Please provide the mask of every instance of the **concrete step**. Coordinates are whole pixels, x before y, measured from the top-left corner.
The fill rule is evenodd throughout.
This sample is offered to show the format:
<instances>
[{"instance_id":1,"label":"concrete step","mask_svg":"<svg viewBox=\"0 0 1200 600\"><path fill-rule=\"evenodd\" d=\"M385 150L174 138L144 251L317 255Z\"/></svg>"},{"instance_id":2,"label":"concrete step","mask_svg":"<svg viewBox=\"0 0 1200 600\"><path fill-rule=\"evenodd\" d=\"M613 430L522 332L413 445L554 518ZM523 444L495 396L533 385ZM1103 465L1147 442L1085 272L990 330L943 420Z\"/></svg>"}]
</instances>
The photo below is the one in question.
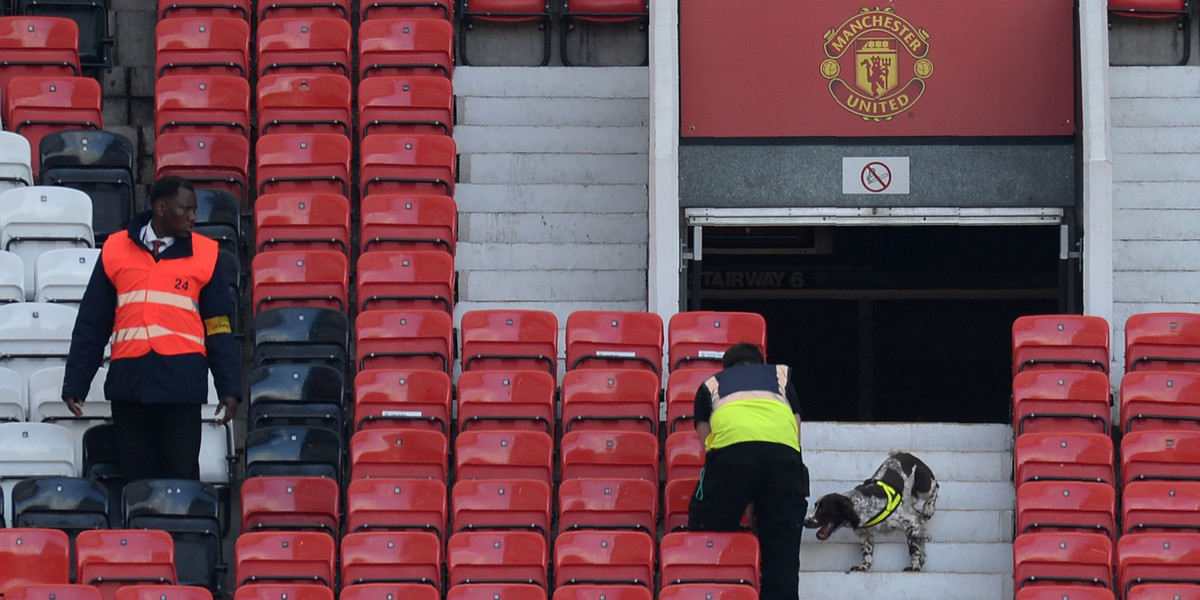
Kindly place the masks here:
<instances>
[{"instance_id":1,"label":"concrete step","mask_svg":"<svg viewBox=\"0 0 1200 600\"><path fill-rule=\"evenodd\" d=\"M907 423L802 422L802 440L805 450L834 450L851 448L861 451L878 451L885 454L892 451L906 451L919 455L930 450L951 451L998 450L1011 451L1013 434L1011 426L998 424Z\"/></svg>"},{"instance_id":2,"label":"concrete step","mask_svg":"<svg viewBox=\"0 0 1200 600\"><path fill-rule=\"evenodd\" d=\"M819 572L802 572L800 576L800 600L849 600L872 599L907 600L1011 600L1013 596L1013 584L1011 575L996 573L943 573L939 572L899 573L874 571L865 573Z\"/></svg>"},{"instance_id":3,"label":"concrete step","mask_svg":"<svg viewBox=\"0 0 1200 600\"><path fill-rule=\"evenodd\" d=\"M558 321L560 334L560 356L564 354L563 347L565 324L570 313L579 310L645 311L646 307L644 300L626 301L607 301L597 300L586 302L560 301L562 300L549 301L542 299L527 301L503 300L460 300L455 306L455 324L460 324L462 314L474 310L512 309L517 308L527 310L544 310L554 313Z\"/></svg>"},{"instance_id":4,"label":"concrete step","mask_svg":"<svg viewBox=\"0 0 1200 600\"><path fill-rule=\"evenodd\" d=\"M928 525L933 540L937 542L980 543L1011 543L1013 536L1013 510L967 510L943 509L939 503L938 509ZM843 528L838 530L826 542L819 542L814 538L815 530L806 529L804 536L805 543L858 543L858 537L851 529ZM895 532L877 536L877 540L899 543L903 543L903 534ZM816 498L810 496L810 507Z\"/></svg>"},{"instance_id":5,"label":"concrete step","mask_svg":"<svg viewBox=\"0 0 1200 600\"><path fill-rule=\"evenodd\" d=\"M595 67L583 68L509 67L456 67L454 71L454 91L458 97L521 97L544 98L557 97L632 98L647 99L649 91L649 69L645 67Z\"/></svg>"},{"instance_id":6,"label":"concrete step","mask_svg":"<svg viewBox=\"0 0 1200 600\"><path fill-rule=\"evenodd\" d=\"M932 450L913 453L927 464L940 482L959 481L1009 481L1012 475L1012 454L1006 451L945 451ZM888 453L879 451L839 450L815 450L805 445L804 457L812 478L833 477L841 479L859 475L864 480L870 477L887 458Z\"/></svg>"},{"instance_id":7,"label":"concrete step","mask_svg":"<svg viewBox=\"0 0 1200 600\"><path fill-rule=\"evenodd\" d=\"M472 301L508 302L509 306L526 307L528 303L553 297L559 301L579 301L578 309L591 309L604 303L623 302L644 302L645 290L645 269L603 271L585 270L472 271L459 272L459 293L461 298Z\"/></svg>"},{"instance_id":8,"label":"concrete step","mask_svg":"<svg viewBox=\"0 0 1200 600\"><path fill-rule=\"evenodd\" d=\"M937 510L1015 510L1015 493L1012 481L982 482L956 481L940 485ZM847 480L834 480L822 479L819 472L811 482L810 504L814 504L816 500L826 493L843 493L862 483L863 479Z\"/></svg>"},{"instance_id":9,"label":"concrete step","mask_svg":"<svg viewBox=\"0 0 1200 600\"><path fill-rule=\"evenodd\" d=\"M648 180L648 164L646 155L632 154L609 155L605 154L526 154L498 153L493 154L461 155L460 160L460 181L474 183L504 183L518 185L530 183L605 184L646 184Z\"/></svg>"},{"instance_id":10,"label":"concrete step","mask_svg":"<svg viewBox=\"0 0 1200 600\"><path fill-rule=\"evenodd\" d=\"M930 572L947 573L1007 573L1011 578L1012 568L1012 543L998 542L983 543L967 542L940 542L935 538L926 545L927 558L925 569ZM818 541L807 531L801 547L801 571L806 572L818 572L823 571L844 572L861 561L861 548L858 541ZM910 564L907 546L901 533L894 532L876 538L872 571L885 572L900 572Z\"/></svg>"},{"instance_id":11,"label":"concrete step","mask_svg":"<svg viewBox=\"0 0 1200 600\"><path fill-rule=\"evenodd\" d=\"M501 153L585 153L646 154L648 150L648 132L645 127L595 126L504 126L467 125L454 128L454 138L460 154Z\"/></svg>"},{"instance_id":12,"label":"concrete step","mask_svg":"<svg viewBox=\"0 0 1200 600\"><path fill-rule=\"evenodd\" d=\"M571 252L561 252L561 246L542 243L488 242L459 242L457 247L456 260L457 269L461 271L492 270L513 272L527 269L524 265L537 264L539 269L562 270L580 270L645 269L647 261L647 244L597 243L584 243L574 244Z\"/></svg>"},{"instance_id":13,"label":"concrete step","mask_svg":"<svg viewBox=\"0 0 1200 600\"><path fill-rule=\"evenodd\" d=\"M607 214L588 214L584 222L579 214L565 213L538 214L534 213L469 213L459 216L459 242L494 243L538 243L571 244L606 243L645 245L647 228L645 215L629 213ZM626 265L595 265L595 268L622 268ZM535 259L529 266L541 268L540 261Z\"/></svg>"},{"instance_id":14,"label":"concrete step","mask_svg":"<svg viewBox=\"0 0 1200 600\"><path fill-rule=\"evenodd\" d=\"M472 213L602 213L606 214L629 213L646 214L648 209L648 192L645 184L584 184L580 183L548 184L534 183L517 185L499 184L462 183L455 187L455 196L460 216Z\"/></svg>"},{"instance_id":15,"label":"concrete step","mask_svg":"<svg viewBox=\"0 0 1200 600\"><path fill-rule=\"evenodd\" d=\"M646 127L649 121L649 109L647 99L606 98L485 97L459 96L456 101L458 126L478 125L491 126L523 125L528 126L615 126Z\"/></svg>"}]
</instances>

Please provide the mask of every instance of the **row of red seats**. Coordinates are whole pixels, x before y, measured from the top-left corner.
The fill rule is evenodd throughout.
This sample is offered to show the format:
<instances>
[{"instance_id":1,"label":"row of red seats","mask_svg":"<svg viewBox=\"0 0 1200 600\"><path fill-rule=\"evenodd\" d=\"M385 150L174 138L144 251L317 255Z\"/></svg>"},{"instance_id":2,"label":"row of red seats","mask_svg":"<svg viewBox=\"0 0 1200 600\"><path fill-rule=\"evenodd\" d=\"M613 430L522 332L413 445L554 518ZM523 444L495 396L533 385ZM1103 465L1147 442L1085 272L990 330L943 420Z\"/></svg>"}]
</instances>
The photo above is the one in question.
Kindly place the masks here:
<instances>
[{"instance_id":1,"label":"row of red seats","mask_svg":"<svg viewBox=\"0 0 1200 600\"><path fill-rule=\"evenodd\" d=\"M492 584L478 583L452 586L445 595L445 600L549 600L546 590L534 585L503 583ZM333 591L328 587L310 584L250 584L239 587L232 596L234 600L336 600ZM744 585L716 583L688 583L668 586L658 593L659 600L753 600L758 597L755 589ZM443 595L430 586L379 583L349 586L337 594L337 600L393 600L402 593L408 600L441 600ZM652 600L655 596L643 586L621 585L590 585L580 584L557 588L551 600ZM8 600L103 600L97 587L80 584L37 584L13 587L4 597ZM151 585L129 585L118 589L115 600L209 600L212 595L207 589L191 586Z\"/></svg>"},{"instance_id":2,"label":"row of red seats","mask_svg":"<svg viewBox=\"0 0 1200 600\"><path fill-rule=\"evenodd\" d=\"M1101 317L1077 315L1039 315L1018 318L1013 324L1013 376L1027 370L1071 368L1109 372L1109 324ZM1125 373L1144 370L1200 371L1200 313L1142 313L1130 316L1125 323Z\"/></svg>"},{"instance_id":3,"label":"row of red seats","mask_svg":"<svg viewBox=\"0 0 1200 600\"><path fill-rule=\"evenodd\" d=\"M1115 545L1107 537L1075 532L1048 532L1020 535L1014 542L1014 576L1019 600L1071 599L1082 598L1137 600L1164 598L1193 598L1200 590L1200 533L1134 533L1123 536Z\"/></svg>"}]
</instances>

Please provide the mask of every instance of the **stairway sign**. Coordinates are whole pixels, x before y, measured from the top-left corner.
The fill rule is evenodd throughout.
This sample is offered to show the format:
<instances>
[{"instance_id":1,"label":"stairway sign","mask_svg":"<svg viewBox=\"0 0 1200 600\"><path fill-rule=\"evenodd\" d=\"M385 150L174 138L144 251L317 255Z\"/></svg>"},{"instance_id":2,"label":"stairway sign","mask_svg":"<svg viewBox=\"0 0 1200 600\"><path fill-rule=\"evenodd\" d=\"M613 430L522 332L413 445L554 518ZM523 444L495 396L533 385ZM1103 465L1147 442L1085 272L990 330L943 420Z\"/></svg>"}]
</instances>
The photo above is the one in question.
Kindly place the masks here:
<instances>
[{"instance_id":1,"label":"stairway sign","mask_svg":"<svg viewBox=\"0 0 1200 600\"><path fill-rule=\"evenodd\" d=\"M843 194L909 194L909 157L843 157Z\"/></svg>"}]
</instances>

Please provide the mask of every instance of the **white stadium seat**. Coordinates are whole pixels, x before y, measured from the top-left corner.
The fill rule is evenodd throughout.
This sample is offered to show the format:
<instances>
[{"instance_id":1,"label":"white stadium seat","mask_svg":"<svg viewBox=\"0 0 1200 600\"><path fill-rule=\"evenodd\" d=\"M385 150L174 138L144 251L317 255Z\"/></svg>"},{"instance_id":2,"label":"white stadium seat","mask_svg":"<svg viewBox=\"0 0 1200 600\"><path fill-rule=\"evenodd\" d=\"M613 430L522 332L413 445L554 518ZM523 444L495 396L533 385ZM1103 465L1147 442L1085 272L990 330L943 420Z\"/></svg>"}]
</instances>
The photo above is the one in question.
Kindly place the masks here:
<instances>
[{"instance_id":1,"label":"white stadium seat","mask_svg":"<svg viewBox=\"0 0 1200 600\"><path fill-rule=\"evenodd\" d=\"M50 423L21 422L17 423L0 423L0 484L5 498L11 498L12 488L19 479L37 476L79 476L79 466L76 461L75 436L65 427ZM11 516L6 515L6 520L11 526Z\"/></svg>"},{"instance_id":2,"label":"white stadium seat","mask_svg":"<svg viewBox=\"0 0 1200 600\"><path fill-rule=\"evenodd\" d=\"M0 367L10 368L20 373L24 381L28 382L31 375L36 371L50 367L64 365L70 348L71 336L78 310L70 306L50 303L24 302L0 305Z\"/></svg>"},{"instance_id":3,"label":"white stadium seat","mask_svg":"<svg viewBox=\"0 0 1200 600\"><path fill-rule=\"evenodd\" d=\"M79 304L100 254L100 250L91 248L62 248L45 252L36 258L34 278L37 302L48 302L65 303L75 306Z\"/></svg>"},{"instance_id":4,"label":"white stadium seat","mask_svg":"<svg viewBox=\"0 0 1200 600\"><path fill-rule=\"evenodd\" d=\"M29 401L28 420L32 422L49 422L61 425L69 429L74 434L76 442L76 458L78 464L83 465L82 448L82 438L87 429L97 424L111 421L111 406L104 395L104 384L107 374L107 368L100 368L93 380L87 396L82 406L83 415L78 417L73 414L62 399L62 387L65 369L62 365L39 370L31 374L28 383L28 395Z\"/></svg>"},{"instance_id":5,"label":"white stadium seat","mask_svg":"<svg viewBox=\"0 0 1200 600\"><path fill-rule=\"evenodd\" d=\"M27 403L25 399L25 383L21 375L12 369L0 368L0 421L26 421Z\"/></svg>"},{"instance_id":6,"label":"white stadium seat","mask_svg":"<svg viewBox=\"0 0 1200 600\"><path fill-rule=\"evenodd\" d=\"M11 189L0 194L0 249L15 252L20 255L26 266L35 265L37 256L46 251L57 248L94 248L94 237L91 224L92 214L92 201L85 192L68 188L48 186L34 186ZM31 301L35 298L34 268L25 268L25 298Z\"/></svg>"},{"instance_id":7,"label":"white stadium seat","mask_svg":"<svg viewBox=\"0 0 1200 600\"><path fill-rule=\"evenodd\" d=\"M15 302L25 302L25 272L24 263L20 256L12 252L0 251L0 303Z\"/></svg>"},{"instance_id":8,"label":"white stadium seat","mask_svg":"<svg viewBox=\"0 0 1200 600\"><path fill-rule=\"evenodd\" d=\"M14 188L25 187L34 185L34 179L31 166L32 156L31 146L25 137L15 133L4 131L0 133L0 192Z\"/></svg>"}]
</instances>

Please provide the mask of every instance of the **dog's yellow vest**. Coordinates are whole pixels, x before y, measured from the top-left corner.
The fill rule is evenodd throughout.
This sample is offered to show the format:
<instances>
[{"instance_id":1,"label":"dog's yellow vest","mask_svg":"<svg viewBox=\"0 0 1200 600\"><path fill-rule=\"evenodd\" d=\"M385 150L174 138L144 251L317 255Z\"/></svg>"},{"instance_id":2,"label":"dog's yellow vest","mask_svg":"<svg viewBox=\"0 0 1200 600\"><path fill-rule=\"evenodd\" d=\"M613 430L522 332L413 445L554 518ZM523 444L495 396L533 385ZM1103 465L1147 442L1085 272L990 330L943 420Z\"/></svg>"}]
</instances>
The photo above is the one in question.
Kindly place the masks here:
<instances>
[{"instance_id":1,"label":"dog's yellow vest","mask_svg":"<svg viewBox=\"0 0 1200 600\"><path fill-rule=\"evenodd\" d=\"M901 495L891 486L882 481L876 481L875 483L884 490L887 499L887 503L881 512L867 522L860 526L864 528L875 526L883 521L898 508L902 501Z\"/></svg>"}]
</instances>

